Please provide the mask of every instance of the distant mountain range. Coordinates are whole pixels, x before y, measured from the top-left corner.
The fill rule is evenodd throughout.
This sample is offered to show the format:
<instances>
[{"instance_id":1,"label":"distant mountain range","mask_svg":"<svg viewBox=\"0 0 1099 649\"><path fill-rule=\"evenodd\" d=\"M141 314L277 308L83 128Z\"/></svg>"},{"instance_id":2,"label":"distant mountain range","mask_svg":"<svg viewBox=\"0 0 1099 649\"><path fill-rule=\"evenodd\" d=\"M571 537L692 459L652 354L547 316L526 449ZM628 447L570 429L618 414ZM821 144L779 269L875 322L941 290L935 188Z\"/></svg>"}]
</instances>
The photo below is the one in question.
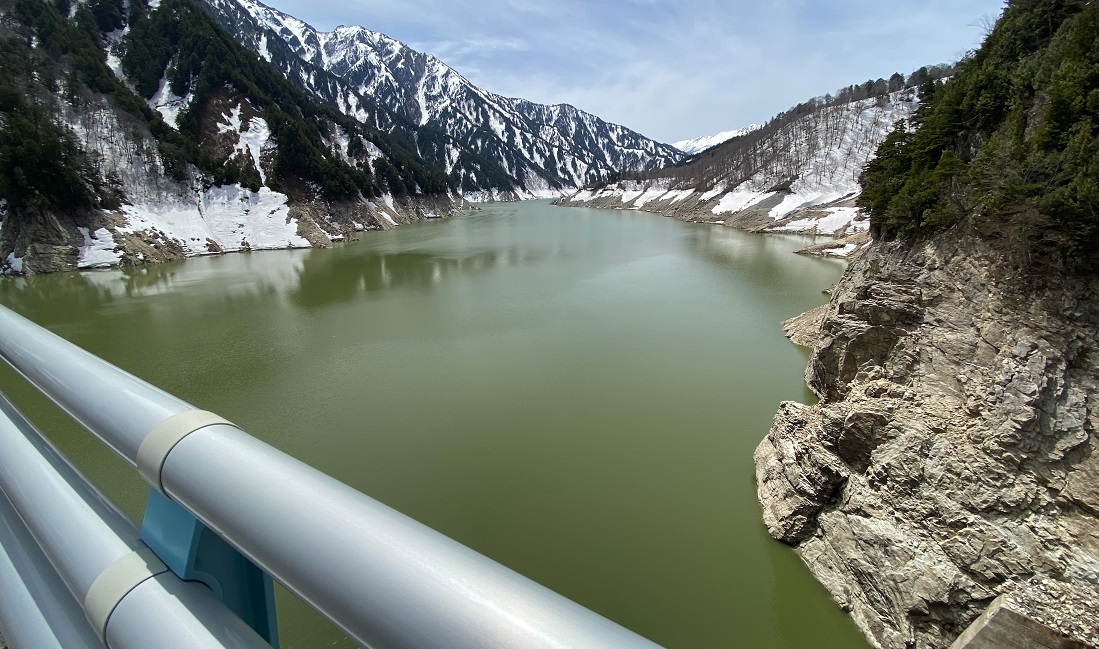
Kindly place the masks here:
<instances>
[{"instance_id":1,"label":"distant mountain range","mask_svg":"<svg viewBox=\"0 0 1099 649\"><path fill-rule=\"evenodd\" d=\"M380 33L361 27L338 27L332 32L321 32L300 20L254 0L198 0L238 41L270 63L308 94L363 122L388 131L403 131L414 142L419 155L451 176L457 188L466 193L496 193L512 191L525 196L558 194L624 171L649 169L672 164L684 157L679 150L565 104L546 105L500 96L477 87L444 63Z\"/></svg>"}]
</instances>

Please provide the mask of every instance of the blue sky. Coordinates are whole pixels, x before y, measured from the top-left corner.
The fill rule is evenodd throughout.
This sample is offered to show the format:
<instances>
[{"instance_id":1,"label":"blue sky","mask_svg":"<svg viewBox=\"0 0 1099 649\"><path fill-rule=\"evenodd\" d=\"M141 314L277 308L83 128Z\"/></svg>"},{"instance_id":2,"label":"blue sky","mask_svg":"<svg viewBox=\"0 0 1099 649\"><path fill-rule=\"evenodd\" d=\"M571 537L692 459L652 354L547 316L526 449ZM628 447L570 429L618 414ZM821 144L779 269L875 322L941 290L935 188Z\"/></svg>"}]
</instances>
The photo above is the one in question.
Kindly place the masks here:
<instances>
[{"instance_id":1,"label":"blue sky","mask_svg":"<svg viewBox=\"0 0 1099 649\"><path fill-rule=\"evenodd\" d=\"M360 25L381 32L439 58L485 90L544 103L568 103L662 141L671 142L759 123L799 102L849 85L932 64L956 60L979 45L988 23L1000 14L1004 0L556 0L552 2L529 0L265 0L269 4L326 31L338 25Z\"/></svg>"}]
</instances>

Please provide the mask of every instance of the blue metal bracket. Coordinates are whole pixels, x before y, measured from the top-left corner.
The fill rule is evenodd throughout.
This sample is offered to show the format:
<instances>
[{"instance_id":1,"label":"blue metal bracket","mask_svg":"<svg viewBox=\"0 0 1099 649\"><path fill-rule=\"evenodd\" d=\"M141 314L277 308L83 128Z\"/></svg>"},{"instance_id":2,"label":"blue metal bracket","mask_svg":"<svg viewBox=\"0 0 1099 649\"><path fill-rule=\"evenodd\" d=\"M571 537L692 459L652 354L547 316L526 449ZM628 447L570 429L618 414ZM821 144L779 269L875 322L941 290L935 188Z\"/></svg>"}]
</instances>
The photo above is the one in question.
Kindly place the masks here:
<instances>
[{"instance_id":1,"label":"blue metal bracket","mask_svg":"<svg viewBox=\"0 0 1099 649\"><path fill-rule=\"evenodd\" d=\"M150 491L140 534L141 539L180 579L204 583L233 611L275 649L280 649L274 602L273 582L270 577L180 506L154 489Z\"/></svg>"}]
</instances>

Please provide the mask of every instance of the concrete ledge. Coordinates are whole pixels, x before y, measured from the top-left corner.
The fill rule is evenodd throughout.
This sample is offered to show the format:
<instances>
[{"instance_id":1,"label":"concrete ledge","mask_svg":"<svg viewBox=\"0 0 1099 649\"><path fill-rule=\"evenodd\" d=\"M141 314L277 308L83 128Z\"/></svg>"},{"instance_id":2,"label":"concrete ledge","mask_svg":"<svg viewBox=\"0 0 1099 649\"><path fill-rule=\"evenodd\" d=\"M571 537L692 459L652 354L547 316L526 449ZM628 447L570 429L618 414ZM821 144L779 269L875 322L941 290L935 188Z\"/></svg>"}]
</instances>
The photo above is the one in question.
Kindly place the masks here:
<instances>
[{"instance_id":1,"label":"concrete ledge","mask_svg":"<svg viewBox=\"0 0 1099 649\"><path fill-rule=\"evenodd\" d=\"M987 610L951 645L951 649L1099 649L1099 593L1090 588L1048 580L1041 580L1028 583L994 600Z\"/></svg>"}]
</instances>

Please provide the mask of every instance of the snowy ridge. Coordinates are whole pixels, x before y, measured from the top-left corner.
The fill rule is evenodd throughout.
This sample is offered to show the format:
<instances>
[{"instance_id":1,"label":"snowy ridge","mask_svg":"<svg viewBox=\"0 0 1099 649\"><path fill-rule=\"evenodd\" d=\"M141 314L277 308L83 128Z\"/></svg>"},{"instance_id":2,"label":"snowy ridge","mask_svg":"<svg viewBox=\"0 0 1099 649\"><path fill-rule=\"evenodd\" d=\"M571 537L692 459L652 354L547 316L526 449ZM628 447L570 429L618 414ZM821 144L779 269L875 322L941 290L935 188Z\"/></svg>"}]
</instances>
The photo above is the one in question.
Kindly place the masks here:
<instances>
[{"instance_id":1,"label":"snowy ridge","mask_svg":"<svg viewBox=\"0 0 1099 649\"><path fill-rule=\"evenodd\" d=\"M319 32L300 20L253 0L204 0L212 12L246 46L270 58L270 38L279 37L298 59L296 72L286 67L283 73L296 74L298 82L317 96L329 92L328 81L317 76L326 73L345 85L335 100L341 110L357 119L390 130L400 125L369 111L365 104L372 101L413 127L435 128L449 136L441 152L421 144L420 153L458 178L463 192L510 189L535 193L571 191L621 171L650 169L675 163L683 157L681 151L567 105L550 106L496 95L477 87L437 58L414 50L386 35L361 27L340 26L330 32ZM493 169L479 168L474 158L491 161Z\"/></svg>"},{"instance_id":2,"label":"snowy ridge","mask_svg":"<svg viewBox=\"0 0 1099 649\"><path fill-rule=\"evenodd\" d=\"M748 140L731 141L713 150L718 161L704 167L697 161L683 167L648 173L644 180L627 180L597 188L581 190L562 202L568 204L651 210L703 222L748 224L763 231L822 234L845 238L867 232L870 226L853 203L861 190L858 179L864 165L871 159L896 122L909 119L919 105L915 89L907 89L877 98L824 106L766 132L751 130ZM827 250L825 254L843 256L846 244Z\"/></svg>"},{"instance_id":3,"label":"snowy ridge","mask_svg":"<svg viewBox=\"0 0 1099 649\"><path fill-rule=\"evenodd\" d=\"M778 193L783 193L781 201L766 212L771 219L782 219L793 212L854 197L860 192L858 176L896 122L911 117L918 105L915 90L905 90L880 99L870 99L826 107L802 119L787 125L761 143L757 158L766 162L744 182L726 178L717 184L725 192L767 192L758 199L739 205L714 206L713 214L733 213L749 209ZM789 189L770 192L776 185L790 179Z\"/></svg>"},{"instance_id":4,"label":"snowy ridge","mask_svg":"<svg viewBox=\"0 0 1099 649\"><path fill-rule=\"evenodd\" d=\"M736 137L740 137L758 129L761 125L753 124L744 128L727 131L711 136L704 136L692 139L679 141L672 144L672 146L688 154L693 155L699 153L723 143Z\"/></svg>"}]
</instances>

